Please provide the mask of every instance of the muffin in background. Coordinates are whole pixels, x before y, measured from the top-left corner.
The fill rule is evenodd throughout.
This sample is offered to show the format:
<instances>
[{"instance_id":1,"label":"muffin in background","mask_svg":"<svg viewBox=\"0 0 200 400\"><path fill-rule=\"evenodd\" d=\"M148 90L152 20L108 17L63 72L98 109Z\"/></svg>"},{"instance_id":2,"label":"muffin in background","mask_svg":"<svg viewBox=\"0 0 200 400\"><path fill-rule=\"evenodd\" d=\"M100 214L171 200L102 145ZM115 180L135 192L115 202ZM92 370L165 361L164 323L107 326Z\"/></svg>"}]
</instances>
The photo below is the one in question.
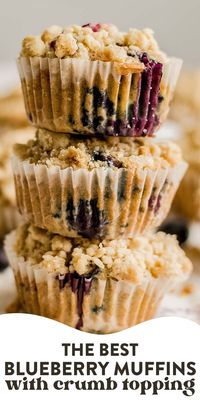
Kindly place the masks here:
<instances>
[{"instance_id":1,"label":"muffin in background","mask_svg":"<svg viewBox=\"0 0 200 400\"><path fill-rule=\"evenodd\" d=\"M83 26L73 25L65 28L57 26L50 27L39 36L26 36L23 41L20 55L18 59L18 64L27 115L31 123L35 126L48 129L52 131L95 135L102 134L109 136L152 136L166 118L182 63L179 59L169 58L160 50L152 31L148 29L139 30L131 29L127 32L120 32L114 25L104 24L88 24Z\"/></svg>"},{"instance_id":2,"label":"muffin in background","mask_svg":"<svg viewBox=\"0 0 200 400\"><path fill-rule=\"evenodd\" d=\"M19 128L21 129L4 128L0 133L0 139L1 143L0 148L0 240L3 240L5 234L17 226L18 223L21 218L17 210L16 203L16 199L12 169L11 164L11 157L13 153L13 147L16 142L24 143L33 137L33 128Z\"/></svg>"},{"instance_id":3,"label":"muffin in background","mask_svg":"<svg viewBox=\"0 0 200 400\"><path fill-rule=\"evenodd\" d=\"M24 106L23 98L21 90L21 88L15 88L15 89L5 96L1 96L0 99L0 135L2 130L2 129L6 129L15 128L25 127L29 125L26 114Z\"/></svg>"},{"instance_id":4,"label":"muffin in background","mask_svg":"<svg viewBox=\"0 0 200 400\"><path fill-rule=\"evenodd\" d=\"M192 220L200 221L200 126L186 131L179 143L183 152L183 158L187 161L189 166L187 171L177 191L174 201L174 210L181 214L185 217Z\"/></svg>"},{"instance_id":5,"label":"muffin in background","mask_svg":"<svg viewBox=\"0 0 200 400\"><path fill-rule=\"evenodd\" d=\"M163 233L150 234L129 239L107 240L90 240L81 238L75 239L65 238L29 225L25 224L7 236L5 244L7 256L14 272L19 296L23 308L26 312L40 315L57 320L75 328L88 332L101 333L108 333L117 332L149 319L153 317L165 293L169 291L188 278L192 269L191 263L182 250L174 237Z\"/></svg>"},{"instance_id":6,"label":"muffin in background","mask_svg":"<svg viewBox=\"0 0 200 400\"><path fill-rule=\"evenodd\" d=\"M176 139L181 148L183 153L183 157L188 163L188 168L181 182L174 199L171 212L166 221L161 225L160 229L167 233L176 234L180 244L183 248L188 256L192 261L194 266L199 270L200 260L200 127L196 125L195 127L182 129L182 135Z\"/></svg>"},{"instance_id":7,"label":"muffin in background","mask_svg":"<svg viewBox=\"0 0 200 400\"><path fill-rule=\"evenodd\" d=\"M192 262L195 271L199 274L200 260L200 222L188 219L177 213L172 212L168 217L161 225L158 230L169 234L176 235L179 244L182 248L187 256Z\"/></svg>"}]
</instances>

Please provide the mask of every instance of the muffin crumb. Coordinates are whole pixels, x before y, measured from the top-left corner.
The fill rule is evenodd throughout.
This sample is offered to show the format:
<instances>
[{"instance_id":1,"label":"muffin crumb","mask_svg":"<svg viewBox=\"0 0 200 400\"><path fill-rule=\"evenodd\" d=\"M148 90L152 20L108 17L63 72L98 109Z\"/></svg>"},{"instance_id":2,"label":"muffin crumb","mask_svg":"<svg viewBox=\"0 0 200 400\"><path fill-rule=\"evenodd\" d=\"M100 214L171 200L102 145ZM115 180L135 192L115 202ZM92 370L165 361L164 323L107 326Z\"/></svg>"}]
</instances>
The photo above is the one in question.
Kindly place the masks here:
<instances>
[{"instance_id":1,"label":"muffin crumb","mask_svg":"<svg viewBox=\"0 0 200 400\"><path fill-rule=\"evenodd\" d=\"M17 239L15 247L17 254L35 265L35 268L45 268L48 273L56 272L60 274L73 273L86 276L93 274L97 275L99 279L104 279L111 278L117 280L124 280L137 283L141 282L147 274L151 274L154 278L174 276L172 277L179 279L190 273L192 267L191 263L179 246L175 237L161 232L144 236L138 236L132 239L106 240L90 240L81 238L75 239L65 238L35 227L31 225L26 224L21 226L17 229Z\"/></svg>"},{"instance_id":2,"label":"muffin crumb","mask_svg":"<svg viewBox=\"0 0 200 400\"><path fill-rule=\"evenodd\" d=\"M182 159L181 151L177 145L171 142L163 142L152 143L152 139L144 138L133 140L130 138L117 137L107 138L98 138L82 137L78 135L68 135L59 133L55 133L42 129L38 129L35 141L32 140L25 145L15 145L15 154L23 160L28 160L30 163L47 165L49 167L55 165L63 169L71 166L73 169L86 168L90 170L98 167L109 167L114 169L119 168L133 168L133 166L139 165L144 168L148 167L153 168L171 166L177 165Z\"/></svg>"}]
</instances>

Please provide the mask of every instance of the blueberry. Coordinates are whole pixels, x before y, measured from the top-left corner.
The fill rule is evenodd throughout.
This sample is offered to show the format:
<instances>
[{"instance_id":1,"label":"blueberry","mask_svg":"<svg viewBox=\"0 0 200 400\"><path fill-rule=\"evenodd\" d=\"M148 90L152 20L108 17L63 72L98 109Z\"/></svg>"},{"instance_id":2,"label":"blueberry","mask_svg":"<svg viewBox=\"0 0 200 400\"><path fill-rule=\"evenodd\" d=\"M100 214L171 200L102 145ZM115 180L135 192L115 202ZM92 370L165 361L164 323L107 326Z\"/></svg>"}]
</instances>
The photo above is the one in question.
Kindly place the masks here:
<instances>
[{"instance_id":1,"label":"blueberry","mask_svg":"<svg viewBox=\"0 0 200 400\"><path fill-rule=\"evenodd\" d=\"M6 257L5 253L3 249L3 247L1 244L0 249L0 271L3 271L8 265L8 261Z\"/></svg>"},{"instance_id":2,"label":"blueberry","mask_svg":"<svg viewBox=\"0 0 200 400\"><path fill-rule=\"evenodd\" d=\"M105 107L109 116L112 117L114 114L114 104L111 99L107 96L109 95L106 95L105 103Z\"/></svg>"},{"instance_id":3,"label":"blueberry","mask_svg":"<svg viewBox=\"0 0 200 400\"><path fill-rule=\"evenodd\" d=\"M92 161L105 161L105 155L102 155L104 154L100 151L94 151L92 157Z\"/></svg>"},{"instance_id":4,"label":"blueberry","mask_svg":"<svg viewBox=\"0 0 200 400\"><path fill-rule=\"evenodd\" d=\"M109 167L113 167L113 166L117 168L121 168L123 166L122 162L121 162L118 160L109 155L108 156L104 154L100 151L94 151L92 157L92 161L99 161L106 162Z\"/></svg>"},{"instance_id":5,"label":"blueberry","mask_svg":"<svg viewBox=\"0 0 200 400\"><path fill-rule=\"evenodd\" d=\"M92 307L92 312L96 314L99 314L100 312L105 310L104 306L103 305L99 306L95 305L96 306Z\"/></svg>"},{"instance_id":6,"label":"blueberry","mask_svg":"<svg viewBox=\"0 0 200 400\"><path fill-rule=\"evenodd\" d=\"M160 194L159 193L156 204L154 211L155 213L156 214L160 208L161 204L161 198L162 198Z\"/></svg>"},{"instance_id":7,"label":"blueberry","mask_svg":"<svg viewBox=\"0 0 200 400\"><path fill-rule=\"evenodd\" d=\"M179 218L177 219L171 220L164 223L160 226L159 230L164 232L168 234L176 235L177 237L177 239L180 245L184 243L185 243L188 238L189 234L189 230L187 224L185 220Z\"/></svg>"},{"instance_id":8,"label":"blueberry","mask_svg":"<svg viewBox=\"0 0 200 400\"><path fill-rule=\"evenodd\" d=\"M104 211L98 208L98 199L93 199L89 200L81 199L79 201L78 206L74 207L73 199L68 199L66 210L67 216L67 221L70 227L75 230L81 235L88 238L95 237L102 237L104 233L105 227L108 222L104 214Z\"/></svg>"},{"instance_id":9,"label":"blueberry","mask_svg":"<svg viewBox=\"0 0 200 400\"><path fill-rule=\"evenodd\" d=\"M56 40L52 40L49 45L51 49L53 49L55 52L56 44Z\"/></svg>"},{"instance_id":10,"label":"blueberry","mask_svg":"<svg viewBox=\"0 0 200 400\"><path fill-rule=\"evenodd\" d=\"M159 95L158 98L158 102L161 103L164 99L165 98L161 95Z\"/></svg>"},{"instance_id":11,"label":"blueberry","mask_svg":"<svg viewBox=\"0 0 200 400\"><path fill-rule=\"evenodd\" d=\"M124 199L125 201L126 193L126 187L127 175L127 171L123 170L119 183L117 197L119 202L123 201Z\"/></svg>"},{"instance_id":12,"label":"blueberry","mask_svg":"<svg viewBox=\"0 0 200 400\"><path fill-rule=\"evenodd\" d=\"M31 113L28 113L28 119L31 121L29 122L33 122L33 118Z\"/></svg>"},{"instance_id":13,"label":"blueberry","mask_svg":"<svg viewBox=\"0 0 200 400\"><path fill-rule=\"evenodd\" d=\"M101 24L99 24L99 23L95 24L88 23L81 26L84 28L85 27L90 27L93 31L94 32L98 32L101 28Z\"/></svg>"},{"instance_id":14,"label":"blueberry","mask_svg":"<svg viewBox=\"0 0 200 400\"><path fill-rule=\"evenodd\" d=\"M76 293L77 299L77 310L79 318L76 327L76 329L81 329L81 328L83 324L83 308L84 296L88 294L90 290L92 285L92 281L95 276L99 271L99 267L96 267L92 272L91 274L87 275L80 275L77 273L71 273L61 274L57 276L56 277L56 278L59 282L60 291L64 289L66 284L70 286L73 293Z\"/></svg>"}]
</instances>

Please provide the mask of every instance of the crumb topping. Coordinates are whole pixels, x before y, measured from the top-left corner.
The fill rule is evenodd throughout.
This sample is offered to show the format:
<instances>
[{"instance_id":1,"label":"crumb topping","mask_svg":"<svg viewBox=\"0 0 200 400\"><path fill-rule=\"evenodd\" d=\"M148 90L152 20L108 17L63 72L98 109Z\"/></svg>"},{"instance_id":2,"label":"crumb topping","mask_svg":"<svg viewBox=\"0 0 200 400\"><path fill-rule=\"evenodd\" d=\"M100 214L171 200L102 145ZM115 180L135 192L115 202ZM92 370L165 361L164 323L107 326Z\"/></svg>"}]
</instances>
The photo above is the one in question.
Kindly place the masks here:
<instances>
[{"instance_id":1,"label":"crumb topping","mask_svg":"<svg viewBox=\"0 0 200 400\"><path fill-rule=\"evenodd\" d=\"M99 167L124 168L132 168L138 164L143 167L148 167L155 168L159 166L167 167L168 165L173 166L182 160L181 152L178 146L171 142L156 143L147 138L142 138L135 140L131 138L116 137L106 138L88 138L75 135L69 135L51 132L43 129L38 129L35 140L31 140L25 145L15 145L15 154L23 160L27 160L31 163L38 164L44 164L49 167L54 166L58 166L62 169L69 167L75 169L84 168L91 169Z\"/></svg>"},{"instance_id":2,"label":"crumb topping","mask_svg":"<svg viewBox=\"0 0 200 400\"><path fill-rule=\"evenodd\" d=\"M65 58L69 57L86 59L90 60L111 61L126 63L134 66L142 70L143 66L139 59L139 55L143 52L147 52L151 58L155 59L161 62L166 59L165 54L161 52L151 29L145 29L141 30L135 29L131 29L127 32L120 32L117 27L111 24L87 24L82 26L72 25L65 28L53 25L48 28L39 36L26 36L23 40L22 45L21 56L30 57L37 56L55 58Z\"/></svg>"},{"instance_id":3,"label":"crumb topping","mask_svg":"<svg viewBox=\"0 0 200 400\"><path fill-rule=\"evenodd\" d=\"M17 237L15 249L18 255L23 257L37 268L45 268L48 273L55 272L59 274L64 274L69 272L87 276L97 275L99 279L105 279L108 277L119 280L126 280L139 283L148 272L155 278L162 277L176 276L180 279L189 274L192 268L191 263L179 246L176 237L160 232L143 236L138 236L132 239L108 240L98 241L100 240L76 239L71 239L56 235L41 229L26 224L21 226L17 230Z\"/></svg>"}]
</instances>

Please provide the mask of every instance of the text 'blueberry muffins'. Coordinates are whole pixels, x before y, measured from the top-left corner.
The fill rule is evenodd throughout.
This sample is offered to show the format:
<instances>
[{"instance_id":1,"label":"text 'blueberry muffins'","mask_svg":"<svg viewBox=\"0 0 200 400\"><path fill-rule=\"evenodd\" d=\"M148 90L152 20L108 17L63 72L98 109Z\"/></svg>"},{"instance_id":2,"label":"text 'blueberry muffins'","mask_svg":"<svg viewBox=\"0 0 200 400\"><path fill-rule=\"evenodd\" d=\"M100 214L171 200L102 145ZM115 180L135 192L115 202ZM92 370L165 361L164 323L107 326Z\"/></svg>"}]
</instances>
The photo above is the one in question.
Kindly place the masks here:
<instances>
[{"instance_id":1,"label":"text 'blueberry muffins'","mask_svg":"<svg viewBox=\"0 0 200 400\"><path fill-rule=\"evenodd\" d=\"M99 133L107 135L132 137L153 135L155 131L166 118L181 66L181 60L170 58L161 52L151 30L147 29L141 30L131 29L127 32L120 32L114 25L101 24L93 25L89 24L81 27L75 25L65 28L53 25L39 36L28 36L23 40L21 53L18 60L18 64L27 114L30 121L34 126L46 128L52 131L82 133L95 135Z\"/></svg>"},{"instance_id":2,"label":"text 'blueberry muffins'","mask_svg":"<svg viewBox=\"0 0 200 400\"><path fill-rule=\"evenodd\" d=\"M15 145L15 157L13 161L13 169L19 210L28 221L40 227L65 236L74 237L81 235L87 237L105 237L109 238L124 237L130 237L134 234L144 232L159 226L167 214L179 183L186 169L187 164L183 161L179 147L172 143L152 143L151 139L139 139L134 141L130 138L111 138L106 140L102 138L83 139L79 136L60 134L39 129L35 140L30 142L26 145Z\"/></svg>"},{"instance_id":3,"label":"text 'blueberry muffins'","mask_svg":"<svg viewBox=\"0 0 200 400\"><path fill-rule=\"evenodd\" d=\"M109 333L119 331L149 319L153 317L164 294L178 284L188 278L192 268L191 264L173 236L161 233L138 236L132 239L108 240L101 241L97 240L75 239L65 238L28 225L23 225L7 237L6 242L7 255L14 272L21 302L25 311L54 319L87 332L102 333Z\"/></svg>"}]
</instances>

